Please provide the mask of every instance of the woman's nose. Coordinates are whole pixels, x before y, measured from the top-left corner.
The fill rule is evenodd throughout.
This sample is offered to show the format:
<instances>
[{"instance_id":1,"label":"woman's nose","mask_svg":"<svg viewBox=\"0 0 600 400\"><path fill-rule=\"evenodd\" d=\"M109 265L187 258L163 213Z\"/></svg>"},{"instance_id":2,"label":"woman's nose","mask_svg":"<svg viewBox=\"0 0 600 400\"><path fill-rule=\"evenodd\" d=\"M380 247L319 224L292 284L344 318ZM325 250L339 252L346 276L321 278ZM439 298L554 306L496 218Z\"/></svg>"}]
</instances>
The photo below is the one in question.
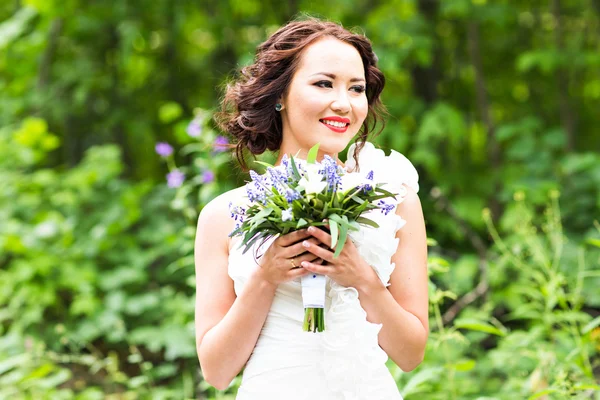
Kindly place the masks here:
<instances>
[{"instance_id":1,"label":"woman's nose","mask_svg":"<svg viewBox=\"0 0 600 400\"><path fill-rule=\"evenodd\" d=\"M336 98L334 100L331 105L332 110L342 113L346 113L350 111L351 110L351 106L350 101L346 92L345 91L341 91L336 94Z\"/></svg>"}]
</instances>

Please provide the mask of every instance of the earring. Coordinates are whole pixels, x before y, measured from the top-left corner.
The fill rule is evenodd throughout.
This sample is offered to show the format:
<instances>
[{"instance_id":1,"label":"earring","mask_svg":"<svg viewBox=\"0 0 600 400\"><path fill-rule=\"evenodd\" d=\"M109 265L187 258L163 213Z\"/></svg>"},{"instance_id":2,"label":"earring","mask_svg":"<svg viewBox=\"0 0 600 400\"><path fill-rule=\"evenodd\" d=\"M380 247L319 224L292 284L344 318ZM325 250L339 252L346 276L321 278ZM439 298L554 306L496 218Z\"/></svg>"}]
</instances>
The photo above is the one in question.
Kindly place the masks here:
<instances>
[{"instance_id":1,"label":"earring","mask_svg":"<svg viewBox=\"0 0 600 400\"><path fill-rule=\"evenodd\" d=\"M277 103L275 106L275 110L279 112L280 111L284 108L283 107L281 103Z\"/></svg>"}]
</instances>

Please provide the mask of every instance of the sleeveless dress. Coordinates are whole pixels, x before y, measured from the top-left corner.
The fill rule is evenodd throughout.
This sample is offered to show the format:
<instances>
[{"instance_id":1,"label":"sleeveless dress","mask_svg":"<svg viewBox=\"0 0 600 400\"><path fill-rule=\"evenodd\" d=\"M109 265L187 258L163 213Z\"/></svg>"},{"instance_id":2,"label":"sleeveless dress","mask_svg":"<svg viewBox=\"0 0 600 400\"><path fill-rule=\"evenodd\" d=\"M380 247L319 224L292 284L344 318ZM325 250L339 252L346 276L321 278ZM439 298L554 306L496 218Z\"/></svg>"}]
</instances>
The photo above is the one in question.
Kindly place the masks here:
<instances>
[{"instance_id":1,"label":"sleeveless dress","mask_svg":"<svg viewBox=\"0 0 600 400\"><path fill-rule=\"evenodd\" d=\"M378 333L383 325L367 322L366 313L360 304L357 289L339 285L327 277L325 313L325 331L320 333L304 332L302 326L304 315L300 279L279 285L269 312L254 349L244 369L242 380L236 400L268 400L273 399L296 400L402 400L397 385L386 365L388 357L378 344ZM390 261L397 248L399 240L394 235L406 222L394 212L384 214L378 210L373 210L364 215L379 224L379 228L363 227L358 231L348 233L360 254L374 269L384 284L389 285L389 279L395 265ZM386 183L385 189L397 194L395 203L400 203L407 192L404 184L418 191L418 174L409 160L394 150L389 157L368 142L359 153L360 172L365 174L373 169L373 180L377 183ZM263 243L263 248L250 249L245 255L235 243L230 251L228 273L234 282L235 291L238 296L254 269L259 268L254 254L262 254L275 238ZM356 147L353 143L349 150L345 169L352 172L355 167L353 156Z\"/></svg>"}]
</instances>

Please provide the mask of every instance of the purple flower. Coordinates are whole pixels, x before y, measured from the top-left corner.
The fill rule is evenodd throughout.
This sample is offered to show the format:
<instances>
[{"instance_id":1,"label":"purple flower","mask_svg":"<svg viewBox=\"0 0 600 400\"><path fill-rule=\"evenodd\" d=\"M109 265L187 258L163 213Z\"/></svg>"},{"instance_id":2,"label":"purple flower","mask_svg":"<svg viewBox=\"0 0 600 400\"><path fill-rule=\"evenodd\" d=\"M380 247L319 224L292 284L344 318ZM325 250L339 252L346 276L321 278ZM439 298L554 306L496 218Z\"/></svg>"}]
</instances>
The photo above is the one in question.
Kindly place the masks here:
<instances>
[{"instance_id":1,"label":"purple flower","mask_svg":"<svg viewBox=\"0 0 600 400\"><path fill-rule=\"evenodd\" d=\"M293 201L301 198L302 197L300 193L292 189L288 188L285 194L286 199L288 203L294 202Z\"/></svg>"},{"instance_id":2,"label":"purple flower","mask_svg":"<svg viewBox=\"0 0 600 400\"><path fill-rule=\"evenodd\" d=\"M245 219L245 215L246 209L240 205L234 205L231 201L229 204L230 216L236 221L234 229L234 231L241 227Z\"/></svg>"},{"instance_id":3,"label":"purple flower","mask_svg":"<svg viewBox=\"0 0 600 400\"><path fill-rule=\"evenodd\" d=\"M381 200L376 204L380 207L382 214L383 212L386 216L387 215L393 210L394 210L395 206L394 204L389 204L382 200Z\"/></svg>"},{"instance_id":4,"label":"purple flower","mask_svg":"<svg viewBox=\"0 0 600 400\"><path fill-rule=\"evenodd\" d=\"M333 158L328 155L325 155L323 160L321 164L323 168L322 171L326 179L328 186L328 190L336 190L341 183L341 178L338 173L338 167L336 162Z\"/></svg>"},{"instance_id":5,"label":"purple flower","mask_svg":"<svg viewBox=\"0 0 600 400\"><path fill-rule=\"evenodd\" d=\"M202 175L202 183L210 183L214 181L215 177L214 173L210 170L205 170Z\"/></svg>"},{"instance_id":6,"label":"purple flower","mask_svg":"<svg viewBox=\"0 0 600 400\"><path fill-rule=\"evenodd\" d=\"M162 157L167 157L173 153L173 147L167 143L165 142L160 142L156 144L155 149L156 153Z\"/></svg>"},{"instance_id":7,"label":"purple flower","mask_svg":"<svg viewBox=\"0 0 600 400\"><path fill-rule=\"evenodd\" d=\"M186 129L187 134L192 137L199 137L202 132L203 128L198 120L192 120L188 125Z\"/></svg>"},{"instance_id":8,"label":"purple flower","mask_svg":"<svg viewBox=\"0 0 600 400\"><path fill-rule=\"evenodd\" d=\"M228 147L226 146L230 143L226 137L220 135L215 138L214 144L213 142L214 150L217 152L222 152L227 151Z\"/></svg>"},{"instance_id":9,"label":"purple flower","mask_svg":"<svg viewBox=\"0 0 600 400\"><path fill-rule=\"evenodd\" d=\"M371 191L373 188L374 187L370 184L365 184L363 187L363 191L366 192ZM366 179L372 181L373 181L374 173L374 171L372 170L366 175Z\"/></svg>"},{"instance_id":10,"label":"purple flower","mask_svg":"<svg viewBox=\"0 0 600 400\"><path fill-rule=\"evenodd\" d=\"M168 187L172 188L176 188L181 186L185 178L185 174L183 173L177 169L175 169L167 174L167 181Z\"/></svg>"}]
</instances>

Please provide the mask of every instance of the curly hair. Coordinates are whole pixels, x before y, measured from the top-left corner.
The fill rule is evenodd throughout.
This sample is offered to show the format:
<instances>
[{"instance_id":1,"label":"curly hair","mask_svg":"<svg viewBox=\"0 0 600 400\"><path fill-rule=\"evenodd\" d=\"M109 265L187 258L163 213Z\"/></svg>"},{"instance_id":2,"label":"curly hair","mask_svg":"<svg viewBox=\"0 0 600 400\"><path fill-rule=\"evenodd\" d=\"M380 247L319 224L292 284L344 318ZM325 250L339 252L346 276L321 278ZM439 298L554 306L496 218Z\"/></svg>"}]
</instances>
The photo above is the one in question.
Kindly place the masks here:
<instances>
[{"instance_id":1,"label":"curly hair","mask_svg":"<svg viewBox=\"0 0 600 400\"><path fill-rule=\"evenodd\" d=\"M253 64L242 68L235 80L228 84L221 105L221 110L216 115L216 122L221 129L234 137L236 156L244 172L248 170L244 154L246 148L254 156L261 154L267 150L275 151L280 148L282 141L282 122L280 113L275 110L275 104L287 91L299 63L302 51L313 42L328 35L354 46L361 57L364 66L368 107L367 116L360 130L354 159L358 161L356 155L364 145L370 134L377 135L383 128L383 118L386 112L380 100L380 96L385 84L385 77L377 66L377 58L368 39L363 35L352 32L335 23L314 18L309 18L304 20L292 21L279 29L263 43L258 46ZM379 122L381 126L378 132L372 133Z\"/></svg>"}]
</instances>

